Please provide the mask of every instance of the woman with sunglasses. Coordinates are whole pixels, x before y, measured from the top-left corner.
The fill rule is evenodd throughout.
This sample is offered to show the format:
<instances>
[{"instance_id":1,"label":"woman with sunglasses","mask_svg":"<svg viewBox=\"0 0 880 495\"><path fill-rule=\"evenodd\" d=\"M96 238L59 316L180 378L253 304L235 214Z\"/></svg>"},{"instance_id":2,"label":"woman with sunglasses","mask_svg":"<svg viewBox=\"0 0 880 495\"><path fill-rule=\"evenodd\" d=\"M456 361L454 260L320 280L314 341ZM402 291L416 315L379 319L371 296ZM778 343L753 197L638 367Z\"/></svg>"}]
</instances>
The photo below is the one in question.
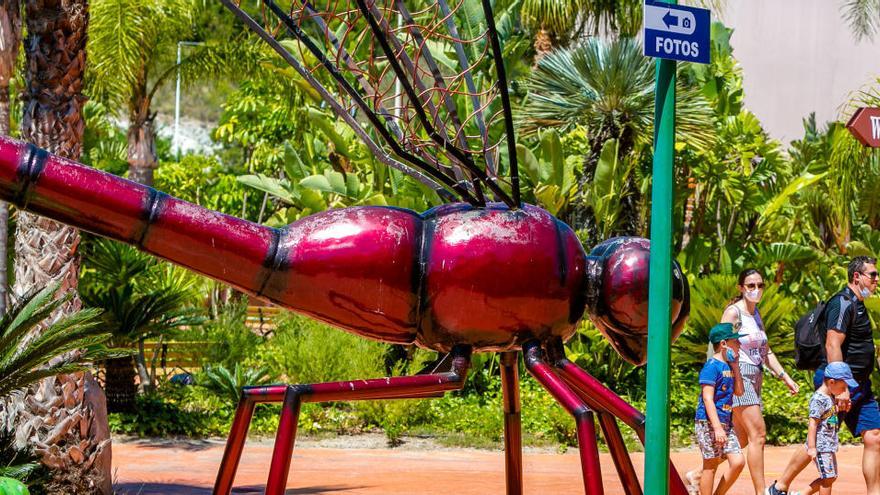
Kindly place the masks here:
<instances>
[{"instance_id":1,"label":"woman with sunglasses","mask_svg":"<svg viewBox=\"0 0 880 495\"><path fill-rule=\"evenodd\" d=\"M763 295L765 286L762 275L756 269L746 269L739 274L737 288L740 293L729 302L722 315L721 322L732 323L740 335L741 350L739 364L745 390L741 396L735 396L733 402L733 421L737 436L746 452L747 462L756 495L764 495L766 486L764 475L764 448L766 437L766 430L762 410L763 406L761 396L764 366L775 377L783 381L794 396L799 390L798 384L788 375L768 344L768 338L757 306Z\"/></svg>"}]
</instances>

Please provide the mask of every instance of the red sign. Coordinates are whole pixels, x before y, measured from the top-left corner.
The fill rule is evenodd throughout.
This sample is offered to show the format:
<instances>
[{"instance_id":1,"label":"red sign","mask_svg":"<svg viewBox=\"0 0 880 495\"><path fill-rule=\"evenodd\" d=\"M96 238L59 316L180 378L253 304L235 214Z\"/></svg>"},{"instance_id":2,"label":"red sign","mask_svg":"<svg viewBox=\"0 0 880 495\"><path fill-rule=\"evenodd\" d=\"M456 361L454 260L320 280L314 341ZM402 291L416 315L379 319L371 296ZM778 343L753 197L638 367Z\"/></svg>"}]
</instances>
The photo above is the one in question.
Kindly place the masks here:
<instances>
[{"instance_id":1,"label":"red sign","mask_svg":"<svg viewBox=\"0 0 880 495\"><path fill-rule=\"evenodd\" d=\"M880 108L863 107L858 109L849 121L846 126L850 131L863 145L875 148L880 147Z\"/></svg>"}]
</instances>

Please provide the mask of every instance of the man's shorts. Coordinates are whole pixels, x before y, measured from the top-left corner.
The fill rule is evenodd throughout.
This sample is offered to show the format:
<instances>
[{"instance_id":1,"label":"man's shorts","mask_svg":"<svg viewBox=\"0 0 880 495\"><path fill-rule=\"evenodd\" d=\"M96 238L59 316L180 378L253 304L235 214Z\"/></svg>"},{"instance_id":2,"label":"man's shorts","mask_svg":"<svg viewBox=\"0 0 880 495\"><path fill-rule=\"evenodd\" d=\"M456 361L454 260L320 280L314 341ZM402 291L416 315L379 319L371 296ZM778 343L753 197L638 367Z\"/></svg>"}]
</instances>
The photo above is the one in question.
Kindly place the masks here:
<instances>
[{"instance_id":1,"label":"man's shorts","mask_svg":"<svg viewBox=\"0 0 880 495\"><path fill-rule=\"evenodd\" d=\"M838 476L837 467L836 454L832 452L818 452L815 461L820 479L836 478Z\"/></svg>"},{"instance_id":2,"label":"man's shorts","mask_svg":"<svg viewBox=\"0 0 880 495\"><path fill-rule=\"evenodd\" d=\"M871 381L869 377L857 379L858 387L849 387L851 406L849 411L839 415L848 428L854 436L860 436L863 432L880 428L880 408L871 388ZM817 390L822 384L824 377L824 367L816 370L814 374L814 386Z\"/></svg>"},{"instance_id":3,"label":"man's shorts","mask_svg":"<svg viewBox=\"0 0 880 495\"><path fill-rule=\"evenodd\" d=\"M695 420L695 432L697 443L704 459L726 458L730 454L737 454L741 452L741 448L737 437L731 425L726 425L725 430L727 437L727 442L723 447L716 444L714 432L712 427L708 420Z\"/></svg>"}]
</instances>

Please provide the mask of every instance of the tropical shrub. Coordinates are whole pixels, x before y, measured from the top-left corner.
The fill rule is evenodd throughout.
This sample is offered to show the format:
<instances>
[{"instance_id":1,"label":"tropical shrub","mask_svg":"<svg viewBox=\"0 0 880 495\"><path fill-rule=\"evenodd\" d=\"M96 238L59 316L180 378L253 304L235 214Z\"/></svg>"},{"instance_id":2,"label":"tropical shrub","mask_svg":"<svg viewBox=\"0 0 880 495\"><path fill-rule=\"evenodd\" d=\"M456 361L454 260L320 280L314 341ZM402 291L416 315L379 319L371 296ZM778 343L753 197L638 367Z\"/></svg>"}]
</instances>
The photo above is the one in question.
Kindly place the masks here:
<instances>
[{"instance_id":1,"label":"tropical shrub","mask_svg":"<svg viewBox=\"0 0 880 495\"><path fill-rule=\"evenodd\" d=\"M282 377L283 381L290 383L310 383L380 377L385 376L384 359L386 345L352 335L307 318L290 313L286 313L277 319L275 336L267 341L258 352L253 364L266 366L272 374Z\"/></svg>"},{"instance_id":2,"label":"tropical shrub","mask_svg":"<svg viewBox=\"0 0 880 495\"><path fill-rule=\"evenodd\" d=\"M80 285L81 298L85 304L103 310L104 323L113 336L112 340L115 346L138 349L134 355L134 368L129 357L106 361L105 365L108 408L112 411L132 410L136 391L135 368L140 381L140 389L149 392L156 387L158 353L146 356L145 343L146 339L158 339L160 343L182 328L197 326L204 320L197 306L196 277L182 269L160 261L129 246L108 239L94 239L85 250L85 269Z\"/></svg>"},{"instance_id":3,"label":"tropical shrub","mask_svg":"<svg viewBox=\"0 0 880 495\"><path fill-rule=\"evenodd\" d=\"M205 366L219 366L231 368L240 363L253 359L266 339L255 333L246 325L247 305L247 298L242 298L220 305L216 317L208 320L202 326L187 330L187 337L207 343L201 347L201 363Z\"/></svg>"},{"instance_id":4,"label":"tropical shrub","mask_svg":"<svg viewBox=\"0 0 880 495\"><path fill-rule=\"evenodd\" d=\"M196 384L215 393L228 407L234 407L238 404L243 386L254 386L263 385L271 382L272 378L265 368L243 368L237 363L231 371L223 366L209 366L197 377Z\"/></svg>"},{"instance_id":5,"label":"tropical shrub","mask_svg":"<svg viewBox=\"0 0 880 495\"><path fill-rule=\"evenodd\" d=\"M24 403L25 388L47 377L84 370L96 361L126 354L108 349L105 345L112 336L100 326L99 310L87 309L70 314L53 323L46 321L58 308L70 300L71 292L56 298L60 284L53 284L39 291L28 294L16 301L0 319L0 475L38 485L48 472L36 461L45 452L24 443L30 431L28 426L20 423L29 421L28 412L19 410Z\"/></svg>"}]
</instances>

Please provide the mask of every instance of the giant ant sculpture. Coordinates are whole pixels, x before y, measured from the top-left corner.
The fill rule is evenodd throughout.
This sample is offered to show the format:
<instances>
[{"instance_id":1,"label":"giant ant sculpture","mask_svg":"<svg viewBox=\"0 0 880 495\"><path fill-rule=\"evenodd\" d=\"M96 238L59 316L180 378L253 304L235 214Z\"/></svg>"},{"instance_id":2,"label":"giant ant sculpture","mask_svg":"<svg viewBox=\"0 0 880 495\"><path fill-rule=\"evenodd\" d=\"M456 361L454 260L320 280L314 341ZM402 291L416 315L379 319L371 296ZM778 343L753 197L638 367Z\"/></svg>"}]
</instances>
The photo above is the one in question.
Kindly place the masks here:
<instances>
[{"instance_id":1,"label":"giant ant sculpture","mask_svg":"<svg viewBox=\"0 0 880 495\"><path fill-rule=\"evenodd\" d=\"M313 384L248 387L243 389L213 493L230 494L255 404L281 401L283 405L265 493L281 495L286 486L301 403L435 397L463 387L473 352L501 352L507 492L522 493L522 477L518 359L521 350L527 371L575 418L585 493L603 494L595 422L597 418L627 495L643 493L616 421L632 427L644 443L644 416L564 356L563 343L572 336L585 311L618 352L633 364L645 363L649 241L637 238L617 238L601 243L587 255L572 229L543 209L520 202L512 116L500 44L489 0L481 0L485 33L461 33L456 25L464 0L453 6L438 0L411 14L401 0L328 0L323 10L303 0L285 11L271 0L263 2L277 24L259 23L233 0L220 0L288 62L356 132L382 162L410 174L446 199L458 195L459 201L420 213L392 207L353 207L314 214L277 230L199 207L141 185L53 155L28 144L0 138L0 197L22 208L106 237L121 241L251 294L365 337L389 343L411 344L448 354L435 369L413 376ZM681 332L689 311L688 285L677 264L673 265L672 335ZM427 47L426 38L445 40L454 50L462 70L454 73L437 65ZM287 32L318 66L305 68L303 52L295 56L280 39ZM509 183L501 178L499 141L507 140ZM477 70L491 73L492 64L498 81L487 89L478 87ZM670 469L672 494L685 495L685 488L674 469ZM313 72L319 66L327 70L335 90L329 89ZM487 115L500 98L501 111ZM487 202L484 188L499 201ZM392 28L389 19L399 19L400 27Z\"/></svg>"}]
</instances>

